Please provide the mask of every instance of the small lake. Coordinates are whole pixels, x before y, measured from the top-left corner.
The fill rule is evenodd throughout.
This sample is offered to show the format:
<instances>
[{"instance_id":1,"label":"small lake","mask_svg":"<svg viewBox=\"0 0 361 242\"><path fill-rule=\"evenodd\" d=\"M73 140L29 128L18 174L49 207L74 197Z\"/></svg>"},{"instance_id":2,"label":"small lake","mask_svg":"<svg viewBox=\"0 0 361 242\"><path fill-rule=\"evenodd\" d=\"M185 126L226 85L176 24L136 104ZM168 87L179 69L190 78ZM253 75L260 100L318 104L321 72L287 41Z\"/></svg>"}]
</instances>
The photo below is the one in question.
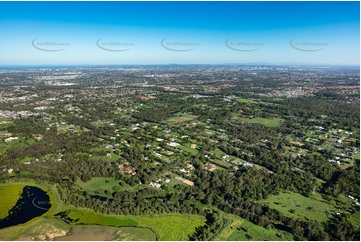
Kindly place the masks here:
<instances>
[{"instance_id":1,"label":"small lake","mask_svg":"<svg viewBox=\"0 0 361 242\"><path fill-rule=\"evenodd\" d=\"M109 228L84 227L74 227L68 235L57 237L53 240L58 241L110 241L116 239L117 235L116 236L117 229Z\"/></svg>"},{"instance_id":2,"label":"small lake","mask_svg":"<svg viewBox=\"0 0 361 242\"><path fill-rule=\"evenodd\" d=\"M16 225L25 223L36 217L40 216L48 211L51 207L50 199L48 194L40 188L32 186L25 186L22 192L21 197L17 202L15 206L9 211L9 215L5 218L0 220L0 229L3 228Z\"/></svg>"}]
</instances>

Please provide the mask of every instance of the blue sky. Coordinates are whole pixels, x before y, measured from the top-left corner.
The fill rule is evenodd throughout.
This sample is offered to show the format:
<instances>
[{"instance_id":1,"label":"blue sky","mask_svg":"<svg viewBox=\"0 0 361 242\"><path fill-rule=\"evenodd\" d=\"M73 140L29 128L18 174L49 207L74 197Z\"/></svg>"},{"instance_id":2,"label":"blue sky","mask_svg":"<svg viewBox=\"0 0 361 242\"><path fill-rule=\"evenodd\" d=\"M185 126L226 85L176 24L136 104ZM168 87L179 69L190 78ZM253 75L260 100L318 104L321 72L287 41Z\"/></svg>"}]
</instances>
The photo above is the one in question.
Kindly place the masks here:
<instances>
[{"instance_id":1,"label":"blue sky","mask_svg":"<svg viewBox=\"0 0 361 242\"><path fill-rule=\"evenodd\" d=\"M212 64L235 63L285 64L322 64L359 65L360 18L359 13L359 2L0 2L0 65L26 65L139 64Z\"/></svg>"}]
</instances>

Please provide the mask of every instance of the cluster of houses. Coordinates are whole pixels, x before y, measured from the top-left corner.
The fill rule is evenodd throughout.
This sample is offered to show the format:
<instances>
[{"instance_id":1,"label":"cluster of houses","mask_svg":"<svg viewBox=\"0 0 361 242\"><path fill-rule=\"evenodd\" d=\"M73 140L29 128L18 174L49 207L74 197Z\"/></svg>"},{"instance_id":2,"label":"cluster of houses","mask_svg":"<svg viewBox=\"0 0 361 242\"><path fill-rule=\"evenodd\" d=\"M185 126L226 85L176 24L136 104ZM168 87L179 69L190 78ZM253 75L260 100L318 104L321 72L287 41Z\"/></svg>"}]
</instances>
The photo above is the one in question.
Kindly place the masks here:
<instances>
[{"instance_id":1,"label":"cluster of houses","mask_svg":"<svg viewBox=\"0 0 361 242\"><path fill-rule=\"evenodd\" d=\"M14 111L4 110L0 110L0 118L9 118L13 119L24 118L32 116L37 114L30 111Z\"/></svg>"}]
</instances>

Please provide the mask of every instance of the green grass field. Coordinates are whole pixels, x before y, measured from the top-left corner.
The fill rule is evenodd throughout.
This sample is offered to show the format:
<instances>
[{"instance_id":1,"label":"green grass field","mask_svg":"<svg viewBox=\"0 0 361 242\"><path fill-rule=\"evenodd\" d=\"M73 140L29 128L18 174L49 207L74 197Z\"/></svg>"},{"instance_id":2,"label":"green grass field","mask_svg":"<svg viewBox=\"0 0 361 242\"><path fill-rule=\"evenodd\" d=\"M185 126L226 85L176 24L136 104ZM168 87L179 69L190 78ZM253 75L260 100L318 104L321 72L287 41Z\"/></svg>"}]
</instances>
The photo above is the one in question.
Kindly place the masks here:
<instances>
[{"instance_id":1,"label":"green grass field","mask_svg":"<svg viewBox=\"0 0 361 242\"><path fill-rule=\"evenodd\" d=\"M0 219L6 218L8 215L9 210L16 205L16 203L21 196L21 194L25 185L21 184L0 184Z\"/></svg>"},{"instance_id":2,"label":"green grass field","mask_svg":"<svg viewBox=\"0 0 361 242\"><path fill-rule=\"evenodd\" d=\"M256 118L250 118L252 119L246 118L241 118L241 120L249 123L256 124L260 124L264 125L268 127L277 127L282 124L282 119L280 118L275 118L269 119L258 117L254 117Z\"/></svg>"},{"instance_id":3,"label":"green grass field","mask_svg":"<svg viewBox=\"0 0 361 242\"><path fill-rule=\"evenodd\" d=\"M177 124L187 122L195 119L196 117L197 119L197 116L189 114L179 113L177 114L173 117L170 118L166 120L169 124Z\"/></svg>"},{"instance_id":4,"label":"green grass field","mask_svg":"<svg viewBox=\"0 0 361 242\"><path fill-rule=\"evenodd\" d=\"M248 103L255 104L256 103L253 99L245 98L237 98L236 101L240 103Z\"/></svg>"},{"instance_id":5,"label":"green grass field","mask_svg":"<svg viewBox=\"0 0 361 242\"><path fill-rule=\"evenodd\" d=\"M266 204L271 208L275 209L279 211L283 214L288 217L292 217L307 220L313 220L321 222L328 220L328 216L327 213L335 210L333 206L322 201L316 200L302 195L297 193L289 192L284 192L277 195L273 195L269 196L266 200L260 201Z\"/></svg>"},{"instance_id":6,"label":"green grass field","mask_svg":"<svg viewBox=\"0 0 361 242\"><path fill-rule=\"evenodd\" d=\"M140 216L139 216L138 220L141 226L149 227L154 231L157 236L158 240L189 240L188 236L194 233L196 227L203 226L205 221L204 217L195 215L189 215L181 214L173 215L169 215Z\"/></svg>"},{"instance_id":7,"label":"green grass field","mask_svg":"<svg viewBox=\"0 0 361 242\"><path fill-rule=\"evenodd\" d=\"M115 180L114 178L96 177L94 179L93 177L90 181L84 182L82 182L79 178L76 182L77 185L83 190L87 191L91 193L98 192L99 195L103 195L105 196L104 190L115 191L119 191L127 189L129 187L123 187L119 185L119 181Z\"/></svg>"},{"instance_id":8,"label":"green grass field","mask_svg":"<svg viewBox=\"0 0 361 242\"><path fill-rule=\"evenodd\" d=\"M79 219L79 221L73 224L96 224L100 225L119 226L139 226L139 222L127 216L110 216L97 213L87 209L71 209L69 213L68 212L68 217L72 219Z\"/></svg>"},{"instance_id":9,"label":"green grass field","mask_svg":"<svg viewBox=\"0 0 361 242\"><path fill-rule=\"evenodd\" d=\"M75 224L93 224L113 226L138 227L143 227L152 229L154 232L158 240L188 240L188 235L193 233L196 227L204 225L205 217L194 215L170 214L164 215L142 216L110 216L97 213L90 210L82 209L78 209L76 210L71 210L68 215L70 219L80 219Z\"/></svg>"},{"instance_id":10,"label":"green grass field","mask_svg":"<svg viewBox=\"0 0 361 242\"><path fill-rule=\"evenodd\" d=\"M251 104L256 104L271 105L277 105L279 104L267 102L256 99L248 98L237 98L236 101L240 103Z\"/></svg>"},{"instance_id":11,"label":"green grass field","mask_svg":"<svg viewBox=\"0 0 361 242\"><path fill-rule=\"evenodd\" d=\"M177 146L177 148L189 153L193 154L194 155L198 154L199 153L197 149L192 149L192 148L181 145Z\"/></svg>"},{"instance_id":12,"label":"green grass field","mask_svg":"<svg viewBox=\"0 0 361 242\"><path fill-rule=\"evenodd\" d=\"M272 229L267 229L254 224L246 220L244 220L239 224L235 224L235 228L225 240L230 241L245 241L249 240L256 241L275 241L286 240L290 241L293 240L293 236L291 234L283 232L284 231L279 231Z\"/></svg>"},{"instance_id":13,"label":"green grass field","mask_svg":"<svg viewBox=\"0 0 361 242\"><path fill-rule=\"evenodd\" d=\"M119 159L119 155L115 154L112 150L113 149L108 149L101 147L99 148L93 148L89 150L89 153L93 154L92 155L91 159L94 160L100 159L99 160L115 161ZM110 155L98 155L99 153L97 152L107 152L105 153Z\"/></svg>"},{"instance_id":14,"label":"green grass field","mask_svg":"<svg viewBox=\"0 0 361 242\"><path fill-rule=\"evenodd\" d=\"M129 227L120 227L119 230L118 234L120 238L117 240L128 241L155 241L156 239L156 237L152 230L147 228Z\"/></svg>"},{"instance_id":15,"label":"green grass field","mask_svg":"<svg viewBox=\"0 0 361 242\"><path fill-rule=\"evenodd\" d=\"M210 162L218 166L225 168L230 168L232 165L224 161L220 160L213 160Z\"/></svg>"},{"instance_id":16,"label":"green grass field","mask_svg":"<svg viewBox=\"0 0 361 242\"><path fill-rule=\"evenodd\" d=\"M276 240L293 240L292 234L282 231L275 229L268 229L261 227L246 220L238 216L231 214L224 213L222 212L224 220L224 224L221 230L212 240L219 241L240 241L253 240L257 241Z\"/></svg>"},{"instance_id":17,"label":"green grass field","mask_svg":"<svg viewBox=\"0 0 361 242\"><path fill-rule=\"evenodd\" d=\"M227 154L225 153L221 150L217 148L217 149L214 150L214 154L217 158L221 158L224 154L225 155Z\"/></svg>"}]
</instances>

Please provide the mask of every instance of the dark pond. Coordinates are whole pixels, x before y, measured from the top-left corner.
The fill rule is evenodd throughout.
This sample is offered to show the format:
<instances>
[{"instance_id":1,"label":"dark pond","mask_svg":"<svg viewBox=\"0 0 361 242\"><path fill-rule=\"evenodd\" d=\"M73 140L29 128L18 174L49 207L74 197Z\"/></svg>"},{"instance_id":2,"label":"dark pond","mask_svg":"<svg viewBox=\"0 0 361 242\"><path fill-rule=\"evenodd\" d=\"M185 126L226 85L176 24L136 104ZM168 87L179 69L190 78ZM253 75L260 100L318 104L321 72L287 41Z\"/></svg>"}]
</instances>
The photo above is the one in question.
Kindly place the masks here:
<instances>
[{"instance_id":1,"label":"dark pond","mask_svg":"<svg viewBox=\"0 0 361 242\"><path fill-rule=\"evenodd\" d=\"M169 113L172 115L176 114L182 111L180 110L176 111L173 111Z\"/></svg>"},{"instance_id":2,"label":"dark pond","mask_svg":"<svg viewBox=\"0 0 361 242\"><path fill-rule=\"evenodd\" d=\"M97 195L90 195L90 198L99 200L103 202L107 201L108 202L113 202L114 199L109 198Z\"/></svg>"},{"instance_id":3,"label":"dark pond","mask_svg":"<svg viewBox=\"0 0 361 242\"><path fill-rule=\"evenodd\" d=\"M22 193L21 198L17 202L15 206L9 211L9 216L5 218L0 220L0 228L3 228L24 223L47 212L51 206L50 199L47 193L41 189L37 187L31 186L25 186Z\"/></svg>"}]
</instances>

